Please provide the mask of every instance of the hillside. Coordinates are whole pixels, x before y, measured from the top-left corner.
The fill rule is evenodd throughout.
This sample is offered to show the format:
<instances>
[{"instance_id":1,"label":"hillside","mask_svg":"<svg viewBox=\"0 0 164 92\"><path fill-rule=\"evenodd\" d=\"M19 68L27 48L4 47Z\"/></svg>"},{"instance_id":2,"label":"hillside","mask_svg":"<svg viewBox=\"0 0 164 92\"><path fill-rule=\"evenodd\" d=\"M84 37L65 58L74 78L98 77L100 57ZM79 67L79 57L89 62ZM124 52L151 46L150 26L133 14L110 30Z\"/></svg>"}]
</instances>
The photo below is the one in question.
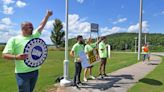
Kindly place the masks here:
<instances>
[{"instance_id":1,"label":"hillside","mask_svg":"<svg viewBox=\"0 0 164 92\"><path fill-rule=\"evenodd\" d=\"M107 40L108 44L110 44L112 48L112 50L119 50L117 51L123 50L127 50L134 51L135 47L135 37L139 38L138 37L138 34L136 33L115 33L117 34L112 34L107 36ZM146 34L147 42L147 44L148 42L151 50L152 51L164 51L164 34L154 33L150 33L152 34ZM70 39L69 42L69 47L71 47L76 41L76 39ZM145 42L145 34L142 34L142 46ZM137 43L138 45L138 40Z\"/></svg>"}]
</instances>

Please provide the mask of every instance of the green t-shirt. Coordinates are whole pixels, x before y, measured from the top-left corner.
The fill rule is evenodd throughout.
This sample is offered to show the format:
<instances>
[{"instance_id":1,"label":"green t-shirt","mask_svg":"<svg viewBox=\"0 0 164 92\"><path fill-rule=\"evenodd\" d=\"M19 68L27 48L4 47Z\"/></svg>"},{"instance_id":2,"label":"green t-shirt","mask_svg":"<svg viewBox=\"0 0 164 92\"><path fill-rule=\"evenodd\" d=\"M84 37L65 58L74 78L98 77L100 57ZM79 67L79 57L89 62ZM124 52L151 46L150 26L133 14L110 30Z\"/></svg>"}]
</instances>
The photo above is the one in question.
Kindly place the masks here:
<instances>
[{"instance_id":1,"label":"green t-shirt","mask_svg":"<svg viewBox=\"0 0 164 92\"><path fill-rule=\"evenodd\" d=\"M13 37L10 39L8 41L2 53L6 53L15 55L22 54L23 54L24 48L28 41L29 41L34 38L39 38L41 34L37 31L35 31L34 34L30 35L32 36L26 37L25 37L21 35L14 37ZM24 60L15 60L15 73L25 73L30 72L36 70L37 70L41 67L32 68L27 66L24 62Z\"/></svg>"},{"instance_id":2,"label":"green t-shirt","mask_svg":"<svg viewBox=\"0 0 164 92\"><path fill-rule=\"evenodd\" d=\"M107 58L107 50L106 45L102 40L99 44L99 54L100 58ZM103 49L103 50L102 51L102 49Z\"/></svg>"},{"instance_id":3,"label":"green t-shirt","mask_svg":"<svg viewBox=\"0 0 164 92\"><path fill-rule=\"evenodd\" d=\"M85 53L86 53L93 50L93 48L97 47L96 46L96 43L92 43L94 44L86 44L84 49Z\"/></svg>"},{"instance_id":4,"label":"green t-shirt","mask_svg":"<svg viewBox=\"0 0 164 92\"><path fill-rule=\"evenodd\" d=\"M74 51L74 58L75 56L74 62L77 62L77 58L79 57L79 52L84 51L84 45L82 45L78 43L74 44L71 50L72 51Z\"/></svg>"}]
</instances>

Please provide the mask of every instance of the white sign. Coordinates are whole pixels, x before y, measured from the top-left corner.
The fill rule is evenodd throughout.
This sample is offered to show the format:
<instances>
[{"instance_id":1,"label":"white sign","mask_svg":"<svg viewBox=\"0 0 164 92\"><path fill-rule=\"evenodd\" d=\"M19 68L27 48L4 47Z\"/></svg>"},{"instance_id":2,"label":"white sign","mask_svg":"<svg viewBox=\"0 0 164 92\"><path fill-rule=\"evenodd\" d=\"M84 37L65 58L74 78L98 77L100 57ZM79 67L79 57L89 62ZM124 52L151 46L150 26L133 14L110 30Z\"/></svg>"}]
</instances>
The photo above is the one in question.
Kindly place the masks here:
<instances>
[{"instance_id":1,"label":"white sign","mask_svg":"<svg viewBox=\"0 0 164 92\"><path fill-rule=\"evenodd\" d=\"M109 58L111 58L111 46L109 45L107 45L108 57Z\"/></svg>"},{"instance_id":2,"label":"white sign","mask_svg":"<svg viewBox=\"0 0 164 92\"><path fill-rule=\"evenodd\" d=\"M89 62L86 55L84 51L80 51L82 52L78 52L80 53L78 54L80 58L81 62L83 68L86 68L90 66Z\"/></svg>"},{"instance_id":3,"label":"white sign","mask_svg":"<svg viewBox=\"0 0 164 92\"><path fill-rule=\"evenodd\" d=\"M46 43L41 39L39 38L33 38L35 39L31 39L26 45L24 49L24 54L27 54L28 56L24 61L27 66L32 67L37 67L41 65L45 60L47 56L48 51Z\"/></svg>"}]
</instances>

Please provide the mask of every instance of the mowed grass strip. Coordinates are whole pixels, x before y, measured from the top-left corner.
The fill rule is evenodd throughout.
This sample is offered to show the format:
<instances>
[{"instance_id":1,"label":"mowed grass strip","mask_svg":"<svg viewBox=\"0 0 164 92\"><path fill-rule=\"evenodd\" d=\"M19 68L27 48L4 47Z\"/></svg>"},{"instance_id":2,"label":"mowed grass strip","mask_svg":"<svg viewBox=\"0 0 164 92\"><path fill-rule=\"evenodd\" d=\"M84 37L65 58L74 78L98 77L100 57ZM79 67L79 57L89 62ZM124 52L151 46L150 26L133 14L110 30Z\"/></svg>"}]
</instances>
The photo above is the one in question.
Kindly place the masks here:
<instances>
[{"instance_id":1,"label":"mowed grass strip","mask_svg":"<svg viewBox=\"0 0 164 92\"><path fill-rule=\"evenodd\" d=\"M36 85L35 90L35 92L47 92L45 91L52 87L53 87L54 82L55 84L55 79L58 77L63 75L63 65L64 55L64 51L49 51L48 56L46 60L42 66L39 72L39 78ZM1 58L0 59L0 92L17 92L17 88L14 71L14 63L13 61L5 60ZM112 53L111 59L108 59L107 65L106 68L107 73L109 73L115 71L124 67L126 67L135 63L137 63L137 54L123 53ZM71 80L73 77L74 71L74 67L73 58L69 58L69 73ZM99 74L99 63L97 63L93 68L93 75L96 76ZM83 78L83 69L81 75L81 81ZM0 56L1 54L3 52L0 52Z\"/></svg>"},{"instance_id":2,"label":"mowed grass strip","mask_svg":"<svg viewBox=\"0 0 164 92\"><path fill-rule=\"evenodd\" d=\"M144 78L140 80L139 81L137 84L130 89L129 90L128 92L164 92L164 57L162 57L162 62L150 73Z\"/></svg>"}]
</instances>

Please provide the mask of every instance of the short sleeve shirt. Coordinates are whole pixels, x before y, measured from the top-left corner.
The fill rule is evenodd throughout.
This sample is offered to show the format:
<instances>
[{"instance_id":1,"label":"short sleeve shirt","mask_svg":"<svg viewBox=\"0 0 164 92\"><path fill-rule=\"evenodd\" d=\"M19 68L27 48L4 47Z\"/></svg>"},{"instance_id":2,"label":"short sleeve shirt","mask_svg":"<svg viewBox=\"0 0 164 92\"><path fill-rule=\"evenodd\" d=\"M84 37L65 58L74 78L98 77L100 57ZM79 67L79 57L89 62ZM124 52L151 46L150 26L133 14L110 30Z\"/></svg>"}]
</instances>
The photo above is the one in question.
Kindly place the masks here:
<instances>
[{"instance_id":1,"label":"short sleeve shirt","mask_svg":"<svg viewBox=\"0 0 164 92\"><path fill-rule=\"evenodd\" d=\"M99 54L100 58L107 58L107 50L106 45L102 40L99 44Z\"/></svg>"},{"instance_id":2,"label":"short sleeve shirt","mask_svg":"<svg viewBox=\"0 0 164 92\"><path fill-rule=\"evenodd\" d=\"M79 53L82 51L84 51L84 45L82 45L78 43L77 43L75 44L74 44L71 50L71 51L75 51L74 52L75 59L74 62L77 62L77 58L79 57Z\"/></svg>"},{"instance_id":3,"label":"short sleeve shirt","mask_svg":"<svg viewBox=\"0 0 164 92\"><path fill-rule=\"evenodd\" d=\"M25 37L21 35L14 37L13 37L10 39L8 41L2 53L17 55L19 54L23 54L24 48L25 46L28 42L29 41L34 38L39 38L41 34L37 31L37 30L33 32L35 33L30 36L26 37ZM24 62L24 60L15 60L15 73L23 73L30 72L36 70L37 70L41 67L32 68L27 66Z\"/></svg>"}]
</instances>

